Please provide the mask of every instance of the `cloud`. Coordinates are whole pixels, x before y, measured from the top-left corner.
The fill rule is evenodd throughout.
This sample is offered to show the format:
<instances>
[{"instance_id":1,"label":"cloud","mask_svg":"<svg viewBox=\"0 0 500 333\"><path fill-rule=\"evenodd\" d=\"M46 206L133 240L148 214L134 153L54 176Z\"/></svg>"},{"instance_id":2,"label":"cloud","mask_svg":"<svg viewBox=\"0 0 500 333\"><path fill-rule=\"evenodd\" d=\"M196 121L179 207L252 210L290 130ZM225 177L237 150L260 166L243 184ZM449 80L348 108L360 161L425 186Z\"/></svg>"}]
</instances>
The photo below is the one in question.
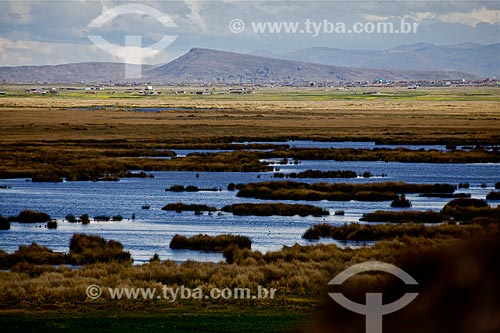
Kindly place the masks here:
<instances>
[{"instance_id":1,"label":"cloud","mask_svg":"<svg viewBox=\"0 0 500 333\"><path fill-rule=\"evenodd\" d=\"M417 22L422 22L426 20L431 19L435 17L435 14L430 12L417 12L406 16L405 18L409 18Z\"/></svg>"},{"instance_id":2,"label":"cloud","mask_svg":"<svg viewBox=\"0 0 500 333\"><path fill-rule=\"evenodd\" d=\"M482 8L474 9L469 12L453 12L446 14L442 14L437 16L438 19L443 22L464 24L472 27L476 27L480 23L496 24L500 23L500 10L494 10L481 7Z\"/></svg>"},{"instance_id":3,"label":"cloud","mask_svg":"<svg viewBox=\"0 0 500 333\"><path fill-rule=\"evenodd\" d=\"M118 56L114 56L102 50L95 45L91 45L74 43L56 43L35 41L21 40L14 41L0 37L0 63L4 66L35 65L53 65L66 63L87 62L123 62L122 58ZM157 54L146 49L135 50L135 54L141 54L144 59L144 63L156 64L169 62L179 56L182 53L166 49Z\"/></svg>"},{"instance_id":4,"label":"cloud","mask_svg":"<svg viewBox=\"0 0 500 333\"><path fill-rule=\"evenodd\" d=\"M500 10L494 9L489 9L485 7L478 8L474 8L469 11L449 11L445 13L441 13L428 11L421 11L413 12L409 14L393 15L361 14L361 17L366 20L373 21L385 21L396 18L410 19L419 22L434 20L446 23L452 23L463 24L474 28L481 23L485 23L494 25L500 23Z\"/></svg>"},{"instance_id":5,"label":"cloud","mask_svg":"<svg viewBox=\"0 0 500 333\"><path fill-rule=\"evenodd\" d=\"M29 2L23 1L13 1L9 2L6 2L1 5L6 6L2 12L2 20L7 20L11 23L18 24L25 24L31 21L32 17L32 6Z\"/></svg>"},{"instance_id":6,"label":"cloud","mask_svg":"<svg viewBox=\"0 0 500 333\"><path fill-rule=\"evenodd\" d=\"M102 53L96 46L68 43L55 43L25 40L17 40L15 41L3 38L0 38L0 61L3 66L57 64L66 63L88 61L110 61L110 57Z\"/></svg>"},{"instance_id":7,"label":"cloud","mask_svg":"<svg viewBox=\"0 0 500 333\"><path fill-rule=\"evenodd\" d=\"M209 31L207 23L204 18L201 14L203 7L202 2L196 1L185 1L190 10L190 13L188 14L188 18L191 22L191 24L193 24L199 28L201 33L208 33Z\"/></svg>"},{"instance_id":8,"label":"cloud","mask_svg":"<svg viewBox=\"0 0 500 333\"><path fill-rule=\"evenodd\" d=\"M395 18L395 16L383 16L367 14L362 14L361 17L366 20L369 21L376 21L374 22L382 21L386 21Z\"/></svg>"}]
</instances>

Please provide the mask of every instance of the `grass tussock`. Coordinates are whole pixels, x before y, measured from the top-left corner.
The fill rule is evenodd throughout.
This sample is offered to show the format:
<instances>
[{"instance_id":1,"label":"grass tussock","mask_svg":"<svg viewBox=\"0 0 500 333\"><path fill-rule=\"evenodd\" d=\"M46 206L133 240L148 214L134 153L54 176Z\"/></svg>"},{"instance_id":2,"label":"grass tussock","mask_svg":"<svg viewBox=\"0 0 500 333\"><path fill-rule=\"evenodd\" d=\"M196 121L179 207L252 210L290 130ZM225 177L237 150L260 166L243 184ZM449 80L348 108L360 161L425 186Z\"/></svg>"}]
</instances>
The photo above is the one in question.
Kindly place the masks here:
<instances>
[{"instance_id":1,"label":"grass tussock","mask_svg":"<svg viewBox=\"0 0 500 333\"><path fill-rule=\"evenodd\" d=\"M489 207L488 203L484 200L479 199L463 198L456 198L447 203L444 207L442 211L443 213L447 214L450 209L459 207L464 208L485 208Z\"/></svg>"},{"instance_id":2,"label":"grass tussock","mask_svg":"<svg viewBox=\"0 0 500 333\"><path fill-rule=\"evenodd\" d=\"M487 194L486 199L489 200L500 200L500 192L495 191L491 191L491 192Z\"/></svg>"},{"instance_id":3,"label":"grass tussock","mask_svg":"<svg viewBox=\"0 0 500 333\"><path fill-rule=\"evenodd\" d=\"M392 201L391 206L391 207L396 208L407 208L411 207L411 203L406 197L403 193L402 195L397 197L396 199Z\"/></svg>"},{"instance_id":4,"label":"grass tussock","mask_svg":"<svg viewBox=\"0 0 500 333\"><path fill-rule=\"evenodd\" d=\"M319 183L311 184L288 181L282 182L269 182L251 183L235 186L239 191L237 197L246 197L259 199L280 200L300 200L317 201L321 200L338 201L348 201L352 200L365 201L387 201L397 199L397 193L422 193L426 192L441 193L452 193L455 189L454 185L444 184L412 184L401 182L370 183L364 184L340 183Z\"/></svg>"},{"instance_id":5,"label":"grass tussock","mask_svg":"<svg viewBox=\"0 0 500 333\"><path fill-rule=\"evenodd\" d=\"M176 234L171 241L169 247L172 249L189 249L214 252L219 252L223 251L230 246L236 246L242 249L246 248L250 250L252 241L249 237L238 235L233 235L227 234L215 236L211 236L204 234L200 234L188 237Z\"/></svg>"},{"instance_id":6,"label":"grass tussock","mask_svg":"<svg viewBox=\"0 0 500 333\"><path fill-rule=\"evenodd\" d=\"M9 217L9 221L12 222L29 223L46 222L50 221L51 217L47 214L43 212L41 212L30 210L22 210L17 216L13 216Z\"/></svg>"},{"instance_id":7,"label":"grass tussock","mask_svg":"<svg viewBox=\"0 0 500 333\"><path fill-rule=\"evenodd\" d=\"M374 222L401 223L439 223L448 221L463 222L471 223L475 219L484 219L480 221L495 221L500 222L500 207L491 208L485 200L466 198L456 198L447 203L440 212L428 211L379 211L363 214L359 221Z\"/></svg>"},{"instance_id":8,"label":"grass tussock","mask_svg":"<svg viewBox=\"0 0 500 333\"><path fill-rule=\"evenodd\" d=\"M214 191L212 192L220 191L220 189L216 188L198 188L197 186L191 185L186 186L180 185L173 185L166 189L165 190L165 191L169 192L190 192L209 191Z\"/></svg>"},{"instance_id":9,"label":"grass tussock","mask_svg":"<svg viewBox=\"0 0 500 333\"><path fill-rule=\"evenodd\" d=\"M500 222L500 207L493 208L488 206L489 207L456 207L443 209L442 212L451 217L457 222L465 222L469 223L478 218L483 218L497 220L495 221Z\"/></svg>"},{"instance_id":10,"label":"grass tussock","mask_svg":"<svg viewBox=\"0 0 500 333\"><path fill-rule=\"evenodd\" d=\"M329 215L328 211L316 206L299 204L268 203L260 203L256 204L246 203L234 204L223 207L222 211L233 213L235 215L245 216L249 215L262 216L270 216L274 215L283 216L291 216L298 215L303 217L311 215L316 217Z\"/></svg>"},{"instance_id":11,"label":"grass tussock","mask_svg":"<svg viewBox=\"0 0 500 333\"><path fill-rule=\"evenodd\" d=\"M46 227L49 229L57 229L57 227L58 225L56 220L50 220L49 222L48 220Z\"/></svg>"},{"instance_id":12,"label":"grass tussock","mask_svg":"<svg viewBox=\"0 0 500 333\"><path fill-rule=\"evenodd\" d=\"M197 212L206 211L212 212L210 211L217 211L217 208L205 205L199 204L187 204L179 202L180 203L173 203L165 205L162 209L162 210L171 211L175 211L179 213L183 211L193 211Z\"/></svg>"},{"instance_id":13,"label":"grass tussock","mask_svg":"<svg viewBox=\"0 0 500 333\"><path fill-rule=\"evenodd\" d=\"M270 152L260 152L259 155L263 158L285 158L299 160L324 160L347 161L377 161L392 162L415 163L494 163L500 162L500 151L477 150L471 151L455 150L449 151L427 150L414 150L402 148L391 149L387 148L364 149L344 148L339 149L333 148L326 149L314 148L295 148L286 150L281 149Z\"/></svg>"},{"instance_id":14,"label":"grass tussock","mask_svg":"<svg viewBox=\"0 0 500 333\"><path fill-rule=\"evenodd\" d=\"M103 238L96 235L74 234L70 241L69 248L69 253L71 257L72 263L79 265L83 264L114 261L119 262L129 262L132 260L129 252L124 251L123 246L120 242L112 240L107 241Z\"/></svg>"},{"instance_id":15,"label":"grass tussock","mask_svg":"<svg viewBox=\"0 0 500 333\"><path fill-rule=\"evenodd\" d=\"M68 254L55 252L48 248L34 243L30 245L21 245L18 250L11 254L0 252L0 268L11 268L17 264L24 263L31 265L57 265L66 264L79 265L109 262L131 263L130 254L123 250L123 245L117 241L111 240L107 241L100 236L94 235L74 234L70 241Z\"/></svg>"},{"instance_id":16,"label":"grass tussock","mask_svg":"<svg viewBox=\"0 0 500 333\"><path fill-rule=\"evenodd\" d=\"M9 230L10 228L10 224L9 220L1 215L0 216L0 230Z\"/></svg>"},{"instance_id":17,"label":"grass tussock","mask_svg":"<svg viewBox=\"0 0 500 333\"><path fill-rule=\"evenodd\" d=\"M466 198L457 198L459 199L454 199L445 205L441 211L441 213L448 216L453 218L456 222L464 222L471 223L474 219L483 218L487 220L490 219L495 220L500 222L500 207L493 208L489 206L486 200Z\"/></svg>"},{"instance_id":18,"label":"grass tussock","mask_svg":"<svg viewBox=\"0 0 500 333\"><path fill-rule=\"evenodd\" d=\"M322 238L330 238L338 240L359 241L376 241L406 237L423 237L427 239L446 238L455 238L462 239L469 238L474 234L483 231L484 228L477 225L470 225L464 226L451 224L447 224L432 226L426 226L422 224L407 223L405 224L380 224L376 225L355 223L336 226L325 223L314 225L306 230L302 237L305 239L314 240Z\"/></svg>"},{"instance_id":19,"label":"grass tussock","mask_svg":"<svg viewBox=\"0 0 500 333\"><path fill-rule=\"evenodd\" d=\"M46 247L38 245L38 244L34 242L29 245L20 245L17 251L11 254L4 253L0 253L0 267L4 268L10 268L20 263L34 264L39 265L59 265L69 263L70 259L68 255L63 253L57 253Z\"/></svg>"}]
</instances>

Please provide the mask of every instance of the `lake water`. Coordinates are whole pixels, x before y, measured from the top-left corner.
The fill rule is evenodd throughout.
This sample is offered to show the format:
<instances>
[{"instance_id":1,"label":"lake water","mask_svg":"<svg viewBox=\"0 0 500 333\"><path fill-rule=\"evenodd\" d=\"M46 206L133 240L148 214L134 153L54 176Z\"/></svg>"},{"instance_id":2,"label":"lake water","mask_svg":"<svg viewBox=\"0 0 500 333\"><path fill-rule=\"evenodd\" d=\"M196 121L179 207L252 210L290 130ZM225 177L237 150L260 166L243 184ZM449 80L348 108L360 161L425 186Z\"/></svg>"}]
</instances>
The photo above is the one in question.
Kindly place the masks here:
<instances>
[{"instance_id":1,"label":"lake water","mask_svg":"<svg viewBox=\"0 0 500 333\"><path fill-rule=\"evenodd\" d=\"M0 184L12 188L0 188L0 214L4 216L17 215L22 209L32 209L46 212L58 220L58 230L45 229L44 224L29 224L11 223L11 230L0 231L0 248L8 252L14 252L19 245L35 242L57 251L66 252L71 236L77 232L101 235L107 239L121 241L137 263L147 261L155 253L159 253L161 259L211 261L223 260L222 254L172 250L168 247L171 239L177 233L185 235L204 233L211 235L230 233L250 236L253 241L252 249L263 251L280 250L283 245L304 244L312 243L301 238L305 230L313 224L324 222L339 224L355 222L365 213L381 209L390 209L390 202L306 202L302 201L292 202L318 205L330 211L332 215L325 217L270 217L234 216L229 213L195 216L193 212L176 213L160 210L165 204L178 202L204 204L217 207L239 202L262 202L258 200L236 197L236 192L226 191L228 183L243 183L274 180L272 172L250 173L153 172L155 178L137 179L123 179L117 182L88 182L32 183L22 179L0 180ZM460 192L471 193L473 198L485 198L486 194L493 190L494 183L500 181L500 164L430 164L369 162L302 161L301 164L274 165L280 172L289 173L308 169L329 170L352 170L358 173L369 171L377 176L385 173L386 177L343 179L294 179L298 181L310 183L324 181L364 183L368 182L401 181L416 183L470 183L471 187ZM78 216L85 213L92 217L98 215L121 215L126 219L119 222L102 222L85 225L69 223L61 220L69 213ZM412 210L439 210L451 199L421 198L415 195L407 195L413 205ZM194 185L200 188L221 188L217 192L173 193L164 190L175 184ZM334 216L334 210L345 210L345 216ZM144 204L152 206L147 210L141 209ZM135 213L135 222L129 219ZM481 188L481 184L487 184L487 188ZM498 201L489 204L496 207ZM329 239L321 242L334 242Z\"/></svg>"},{"instance_id":2,"label":"lake water","mask_svg":"<svg viewBox=\"0 0 500 333\"><path fill-rule=\"evenodd\" d=\"M362 141L358 142L354 141L341 141L337 142L325 141L297 140L290 141L274 142L269 142L265 141L261 142L233 142L236 144L268 144L287 145L291 148L319 148L324 149L333 148L340 149L344 148L363 149L388 148L390 149L403 148L414 150L430 150L432 149L442 151L446 150L446 145L378 145L374 142L370 141Z\"/></svg>"}]
</instances>

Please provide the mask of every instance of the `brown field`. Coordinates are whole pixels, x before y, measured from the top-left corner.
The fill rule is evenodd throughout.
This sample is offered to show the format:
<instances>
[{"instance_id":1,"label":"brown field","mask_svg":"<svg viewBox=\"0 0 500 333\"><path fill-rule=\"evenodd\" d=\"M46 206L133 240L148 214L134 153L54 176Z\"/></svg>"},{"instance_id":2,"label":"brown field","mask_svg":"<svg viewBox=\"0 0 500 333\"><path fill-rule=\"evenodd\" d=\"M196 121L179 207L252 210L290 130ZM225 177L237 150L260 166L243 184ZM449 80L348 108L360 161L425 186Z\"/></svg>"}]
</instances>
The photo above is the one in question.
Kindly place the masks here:
<instances>
[{"instance_id":1,"label":"brown field","mask_svg":"<svg viewBox=\"0 0 500 333\"><path fill-rule=\"evenodd\" d=\"M110 98L102 92L102 96L69 95L49 96L5 96L0 98L1 143L13 142L103 139L110 140L142 140L171 143L208 141L232 138L258 138L263 139L304 138L374 140L383 140L387 142L441 142L453 139L464 143L485 142L498 142L500 127L500 90L492 88L483 88L479 94L477 87L464 92L431 90L424 96L400 95L407 92L396 90L388 96L341 95L335 92L330 93L293 95L278 91L273 95L258 93L253 95L237 96L216 95L205 97L193 95L181 97L164 95L160 96L129 98ZM168 111L157 113L125 112L128 107L172 107L193 108L198 110ZM102 110L72 110L67 108L80 108L110 105L117 108Z\"/></svg>"},{"instance_id":2,"label":"brown field","mask_svg":"<svg viewBox=\"0 0 500 333\"><path fill-rule=\"evenodd\" d=\"M267 171L256 154L225 153L214 157L193 157L171 160L148 158L158 155L158 149L172 149L176 147L218 149L234 141L306 139L344 141L376 141L382 143L494 144L500 143L500 90L496 88L459 88L427 89L414 93L400 88L384 89L380 95L366 95L367 88L348 92L277 88L246 95L167 95L143 96L126 94L122 91L112 95L102 92L90 95L80 91L63 91L58 95L40 96L23 93L23 88L6 86L7 95L0 97L0 178L33 177L42 181L52 181L64 178L71 180L94 180L104 177L112 179L123 176L129 169L156 170L224 171ZM154 113L133 111L133 107L145 107L182 108ZM472 158L472 153L463 153L461 159ZM105 109L91 109L97 106Z\"/></svg>"}]
</instances>

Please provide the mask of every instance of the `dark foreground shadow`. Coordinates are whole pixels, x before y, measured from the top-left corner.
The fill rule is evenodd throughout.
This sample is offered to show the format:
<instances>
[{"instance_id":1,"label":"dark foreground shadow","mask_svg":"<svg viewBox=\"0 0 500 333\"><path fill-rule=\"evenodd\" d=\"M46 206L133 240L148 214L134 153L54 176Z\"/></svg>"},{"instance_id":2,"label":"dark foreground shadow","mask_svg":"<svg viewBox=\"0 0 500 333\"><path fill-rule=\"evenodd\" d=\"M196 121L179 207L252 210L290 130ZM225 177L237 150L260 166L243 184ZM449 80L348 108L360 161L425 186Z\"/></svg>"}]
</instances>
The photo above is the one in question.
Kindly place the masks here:
<instances>
[{"instance_id":1,"label":"dark foreground shadow","mask_svg":"<svg viewBox=\"0 0 500 333\"><path fill-rule=\"evenodd\" d=\"M396 264L411 275L419 284L418 286L407 286L400 280L388 274L361 274L348 280L341 286L329 286L328 292L341 292L348 298L358 303L365 304L365 292L383 292L384 304L395 301L408 292L418 292L419 296L411 304L396 312L383 316L383 333L500 333L500 238L489 238L460 243L446 250L423 253L408 252ZM338 304L326 295L320 312L314 321L298 332L319 333L357 333L366 332L365 316L351 312Z\"/></svg>"}]
</instances>

